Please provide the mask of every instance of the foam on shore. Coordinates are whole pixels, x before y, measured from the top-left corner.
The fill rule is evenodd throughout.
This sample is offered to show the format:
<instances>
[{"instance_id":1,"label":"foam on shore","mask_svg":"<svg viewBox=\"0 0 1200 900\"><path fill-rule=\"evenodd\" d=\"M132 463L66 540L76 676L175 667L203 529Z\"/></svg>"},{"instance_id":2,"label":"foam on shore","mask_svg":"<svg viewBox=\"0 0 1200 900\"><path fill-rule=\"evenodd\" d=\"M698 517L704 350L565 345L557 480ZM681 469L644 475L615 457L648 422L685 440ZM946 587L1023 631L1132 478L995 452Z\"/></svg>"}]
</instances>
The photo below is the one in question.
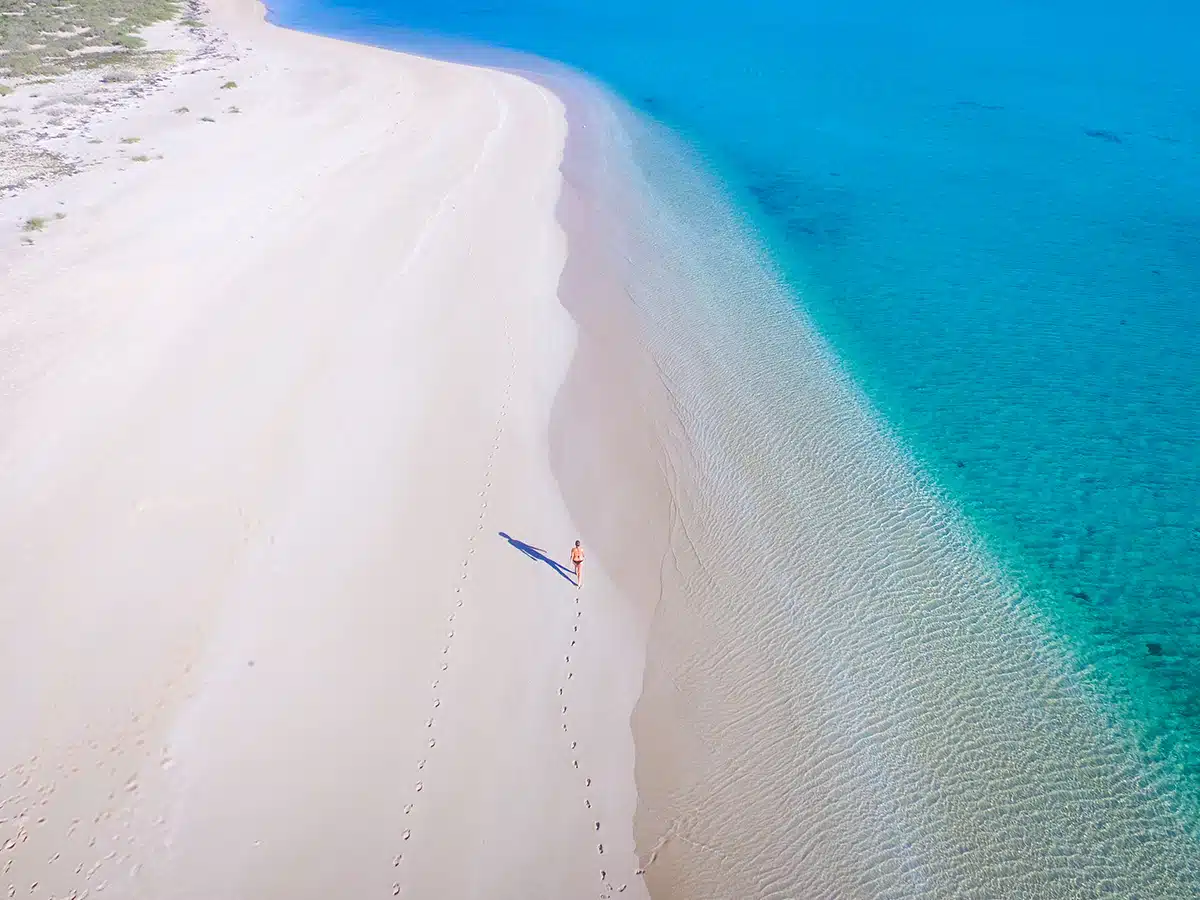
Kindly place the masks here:
<instances>
[{"instance_id":1,"label":"foam on shore","mask_svg":"<svg viewBox=\"0 0 1200 900\"><path fill-rule=\"evenodd\" d=\"M1083 674L878 420L791 297L744 218L697 159L668 134L595 89L557 85L570 119L561 217L570 239L560 296L579 327L579 348L558 399L551 431L555 470L569 507L600 553L623 561L618 581L633 607L654 606L643 693L633 719L639 800L635 834L652 897L663 898L796 897L992 897L1194 896L1200 887L1200 853L1171 804L1170 784L1137 757L1131 741L1092 693Z\"/></svg>"}]
</instances>

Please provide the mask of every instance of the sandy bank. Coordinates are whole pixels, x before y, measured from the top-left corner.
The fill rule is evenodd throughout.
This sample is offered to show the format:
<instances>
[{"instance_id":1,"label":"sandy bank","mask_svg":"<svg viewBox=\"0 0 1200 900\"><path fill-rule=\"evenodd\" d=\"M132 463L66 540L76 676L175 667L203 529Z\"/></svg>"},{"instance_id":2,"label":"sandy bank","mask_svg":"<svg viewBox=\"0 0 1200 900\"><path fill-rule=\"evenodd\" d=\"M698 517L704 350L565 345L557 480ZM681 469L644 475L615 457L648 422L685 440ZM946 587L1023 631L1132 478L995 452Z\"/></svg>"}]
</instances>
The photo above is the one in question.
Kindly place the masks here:
<instances>
[{"instance_id":1,"label":"sandy bank","mask_svg":"<svg viewBox=\"0 0 1200 900\"><path fill-rule=\"evenodd\" d=\"M555 215L565 123L561 102L540 86L510 75L360 47L268 27L250 4L226 0L207 19L229 49L217 68L173 73L150 95L88 125L114 141L136 135L138 153L117 152L71 177L25 189L0 206L0 424L0 884L15 896L248 897L298 896L525 897L644 896L633 854L633 749L627 721L641 682L638 632L612 588L604 558L592 558L583 595L530 546L560 561L577 534L549 467L549 411L574 349L575 329L555 296L567 247ZM28 244L21 224L34 216L48 220Z\"/></svg>"}]
</instances>

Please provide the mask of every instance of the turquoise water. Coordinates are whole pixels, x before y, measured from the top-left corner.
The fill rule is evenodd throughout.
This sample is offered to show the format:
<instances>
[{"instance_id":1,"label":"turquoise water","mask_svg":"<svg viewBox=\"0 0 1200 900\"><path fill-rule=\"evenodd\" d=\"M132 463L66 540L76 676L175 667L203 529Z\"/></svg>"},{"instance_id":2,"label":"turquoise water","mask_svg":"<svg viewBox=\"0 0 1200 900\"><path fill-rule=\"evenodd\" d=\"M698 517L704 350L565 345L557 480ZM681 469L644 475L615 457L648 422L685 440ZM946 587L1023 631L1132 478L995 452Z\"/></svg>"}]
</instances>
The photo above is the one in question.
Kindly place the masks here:
<instances>
[{"instance_id":1,"label":"turquoise water","mask_svg":"<svg viewBox=\"0 0 1200 900\"><path fill-rule=\"evenodd\" d=\"M955 4L733 2L509 0L503 4L452 0L288 0L274 11L277 21L304 29L402 45L431 36L483 42L556 59L595 75L636 107L676 130L713 165L755 218L802 304L870 398L1091 671L1097 684L1134 726L1146 754L1197 790L1200 759L1200 385L1200 67L1193 58L1200 18L1194 4L1160 2L1087 5L1071 2Z\"/></svg>"}]
</instances>

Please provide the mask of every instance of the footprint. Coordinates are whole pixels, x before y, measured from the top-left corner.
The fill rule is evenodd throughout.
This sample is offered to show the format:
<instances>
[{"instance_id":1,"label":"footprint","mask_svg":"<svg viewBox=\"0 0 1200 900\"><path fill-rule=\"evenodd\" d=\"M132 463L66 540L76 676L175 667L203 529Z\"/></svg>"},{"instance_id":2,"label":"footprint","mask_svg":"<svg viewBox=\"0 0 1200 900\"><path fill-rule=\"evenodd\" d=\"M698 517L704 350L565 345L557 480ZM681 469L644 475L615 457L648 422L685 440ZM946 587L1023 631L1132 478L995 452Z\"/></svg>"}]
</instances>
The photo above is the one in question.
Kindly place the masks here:
<instances>
[{"instance_id":1,"label":"footprint","mask_svg":"<svg viewBox=\"0 0 1200 900\"><path fill-rule=\"evenodd\" d=\"M600 830L601 824L598 820L594 824L595 830L598 831Z\"/></svg>"},{"instance_id":2,"label":"footprint","mask_svg":"<svg viewBox=\"0 0 1200 900\"><path fill-rule=\"evenodd\" d=\"M585 800L586 807L590 810L591 806L590 800Z\"/></svg>"},{"instance_id":3,"label":"footprint","mask_svg":"<svg viewBox=\"0 0 1200 900\"><path fill-rule=\"evenodd\" d=\"M572 741L571 744L571 748L572 750L576 749L577 745L577 741Z\"/></svg>"},{"instance_id":4,"label":"footprint","mask_svg":"<svg viewBox=\"0 0 1200 900\"><path fill-rule=\"evenodd\" d=\"M411 836L411 830L407 829L403 831L402 837L404 841L408 841Z\"/></svg>"},{"instance_id":5,"label":"footprint","mask_svg":"<svg viewBox=\"0 0 1200 900\"><path fill-rule=\"evenodd\" d=\"M446 671L448 668L448 663L444 663L440 666L442 671Z\"/></svg>"},{"instance_id":6,"label":"footprint","mask_svg":"<svg viewBox=\"0 0 1200 900\"><path fill-rule=\"evenodd\" d=\"M436 739L430 739L428 747L432 748L436 746Z\"/></svg>"},{"instance_id":7,"label":"footprint","mask_svg":"<svg viewBox=\"0 0 1200 900\"><path fill-rule=\"evenodd\" d=\"M564 705L562 708L562 714L566 714L567 710L567 706Z\"/></svg>"},{"instance_id":8,"label":"footprint","mask_svg":"<svg viewBox=\"0 0 1200 900\"><path fill-rule=\"evenodd\" d=\"M432 727L434 723L434 719L431 718L427 720L426 725L427 729Z\"/></svg>"},{"instance_id":9,"label":"footprint","mask_svg":"<svg viewBox=\"0 0 1200 900\"><path fill-rule=\"evenodd\" d=\"M393 866L398 868L402 860L402 855L396 855L393 860Z\"/></svg>"},{"instance_id":10,"label":"footprint","mask_svg":"<svg viewBox=\"0 0 1200 900\"><path fill-rule=\"evenodd\" d=\"M586 780L585 778L585 787L590 787L592 783L592 779L591 778L587 778Z\"/></svg>"},{"instance_id":11,"label":"footprint","mask_svg":"<svg viewBox=\"0 0 1200 900\"><path fill-rule=\"evenodd\" d=\"M393 883L392 888L392 892L394 896L398 896L400 894L401 890L399 883Z\"/></svg>"},{"instance_id":12,"label":"footprint","mask_svg":"<svg viewBox=\"0 0 1200 900\"><path fill-rule=\"evenodd\" d=\"M578 769L579 767L577 758L576 760L573 760L573 762L574 768Z\"/></svg>"},{"instance_id":13,"label":"footprint","mask_svg":"<svg viewBox=\"0 0 1200 900\"><path fill-rule=\"evenodd\" d=\"M434 708L439 708L440 706L440 701L439 699L435 699L433 704Z\"/></svg>"},{"instance_id":14,"label":"footprint","mask_svg":"<svg viewBox=\"0 0 1200 900\"><path fill-rule=\"evenodd\" d=\"M453 638L455 633L452 629L448 633L448 638Z\"/></svg>"},{"instance_id":15,"label":"footprint","mask_svg":"<svg viewBox=\"0 0 1200 900\"><path fill-rule=\"evenodd\" d=\"M423 791L423 782L417 782L415 786L415 792L419 793Z\"/></svg>"},{"instance_id":16,"label":"footprint","mask_svg":"<svg viewBox=\"0 0 1200 900\"><path fill-rule=\"evenodd\" d=\"M599 854L603 854L604 852L604 847L602 843L598 845L598 850Z\"/></svg>"},{"instance_id":17,"label":"footprint","mask_svg":"<svg viewBox=\"0 0 1200 900\"><path fill-rule=\"evenodd\" d=\"M432 682L432 689L436 690L438 688L440 681L436 680Z\"/></svg>"},{"instance_id":18,"label":"footprint","mask_svg":"<svg viewBox=\"0 0 1200 900\"><path fill-rule=\"evenodd\" d=\"M413 804L406 804L403 809L404 815L410 815L413 808ZM398 861L393 864L398 864Z\"/></svg>"},{"instance_id":19,"label":"footprint","mask_svg":"<svg viewBox=\"0 0 1200 900\"><path fill-rule=\"evenodd\" d=\"M422 771L427 761L423 759L418 762L418 769Z\"/></svg>"}]
</instances>

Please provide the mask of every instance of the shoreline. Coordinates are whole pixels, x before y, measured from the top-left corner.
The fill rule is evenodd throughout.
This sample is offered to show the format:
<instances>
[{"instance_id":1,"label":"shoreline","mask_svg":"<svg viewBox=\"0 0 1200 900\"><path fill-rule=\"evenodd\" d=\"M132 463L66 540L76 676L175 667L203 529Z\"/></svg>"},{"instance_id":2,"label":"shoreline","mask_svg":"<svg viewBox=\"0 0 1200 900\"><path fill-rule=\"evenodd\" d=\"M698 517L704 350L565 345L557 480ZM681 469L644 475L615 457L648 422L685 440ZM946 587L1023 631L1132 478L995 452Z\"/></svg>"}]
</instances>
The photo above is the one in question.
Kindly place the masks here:
<instances>
[{"instance_id":1,"label":"shoreline","mask_svg":"<svg viewBox=\"0 0 1200 900\"><path fill-rule=\"evenodd\" d=\"M576 593L552 565L578 533L550 467L549 419L575 347L575 328L556 298L566 246L556 215L566 123L560 102L543 87L512 75L284 30L264 22L261 4L216 2L207 21L227 33L233 58L218 73L182 74L101 127L137 134L147 162L104 164L2 201L7 222L63 205L66 213L27 244L0 247L7 278L0 339L19 351L4 363L4 498L0 732L21 737L0 746L4 883L35 898L85 893L165 897L358 894L514 897L644 894L633 849L633 748L627 719L640 687L640 650L603 553L589 553L587 591ZM240 113L201 124L170 111L232 101Z\"/></svg>"},{"instance_id":2,"label":"shoreline","mask_svg":"<svg viewBox=\"0 0 1200 900\"><path fill-rule=\"evenodd\" d=\"M1121 723L1113 720L1078 666L952 508L947 509L793 301L769 259L703 162L659 125L617 108L589 119L588 104L564 93L570 124L561 215L572 238L560 296L580 327L580 346L555 409L592 420L558 425L555 466L571 511L609 554L625 558L626 593L654 601L630 605L631 617L651 612L645 676L633 719L638 791L637 846L652 897L757 896L766 883L791 896L1074 896L1077 884L1142 896L1181 897L1200 882L1187 823ZM652 526L634 544L621 529L631 521L593 501L583 484L599 471L609 506L642 501L637 522ZM629 452L651 446L658 459Z\"/></svg>"}]
</instances>

